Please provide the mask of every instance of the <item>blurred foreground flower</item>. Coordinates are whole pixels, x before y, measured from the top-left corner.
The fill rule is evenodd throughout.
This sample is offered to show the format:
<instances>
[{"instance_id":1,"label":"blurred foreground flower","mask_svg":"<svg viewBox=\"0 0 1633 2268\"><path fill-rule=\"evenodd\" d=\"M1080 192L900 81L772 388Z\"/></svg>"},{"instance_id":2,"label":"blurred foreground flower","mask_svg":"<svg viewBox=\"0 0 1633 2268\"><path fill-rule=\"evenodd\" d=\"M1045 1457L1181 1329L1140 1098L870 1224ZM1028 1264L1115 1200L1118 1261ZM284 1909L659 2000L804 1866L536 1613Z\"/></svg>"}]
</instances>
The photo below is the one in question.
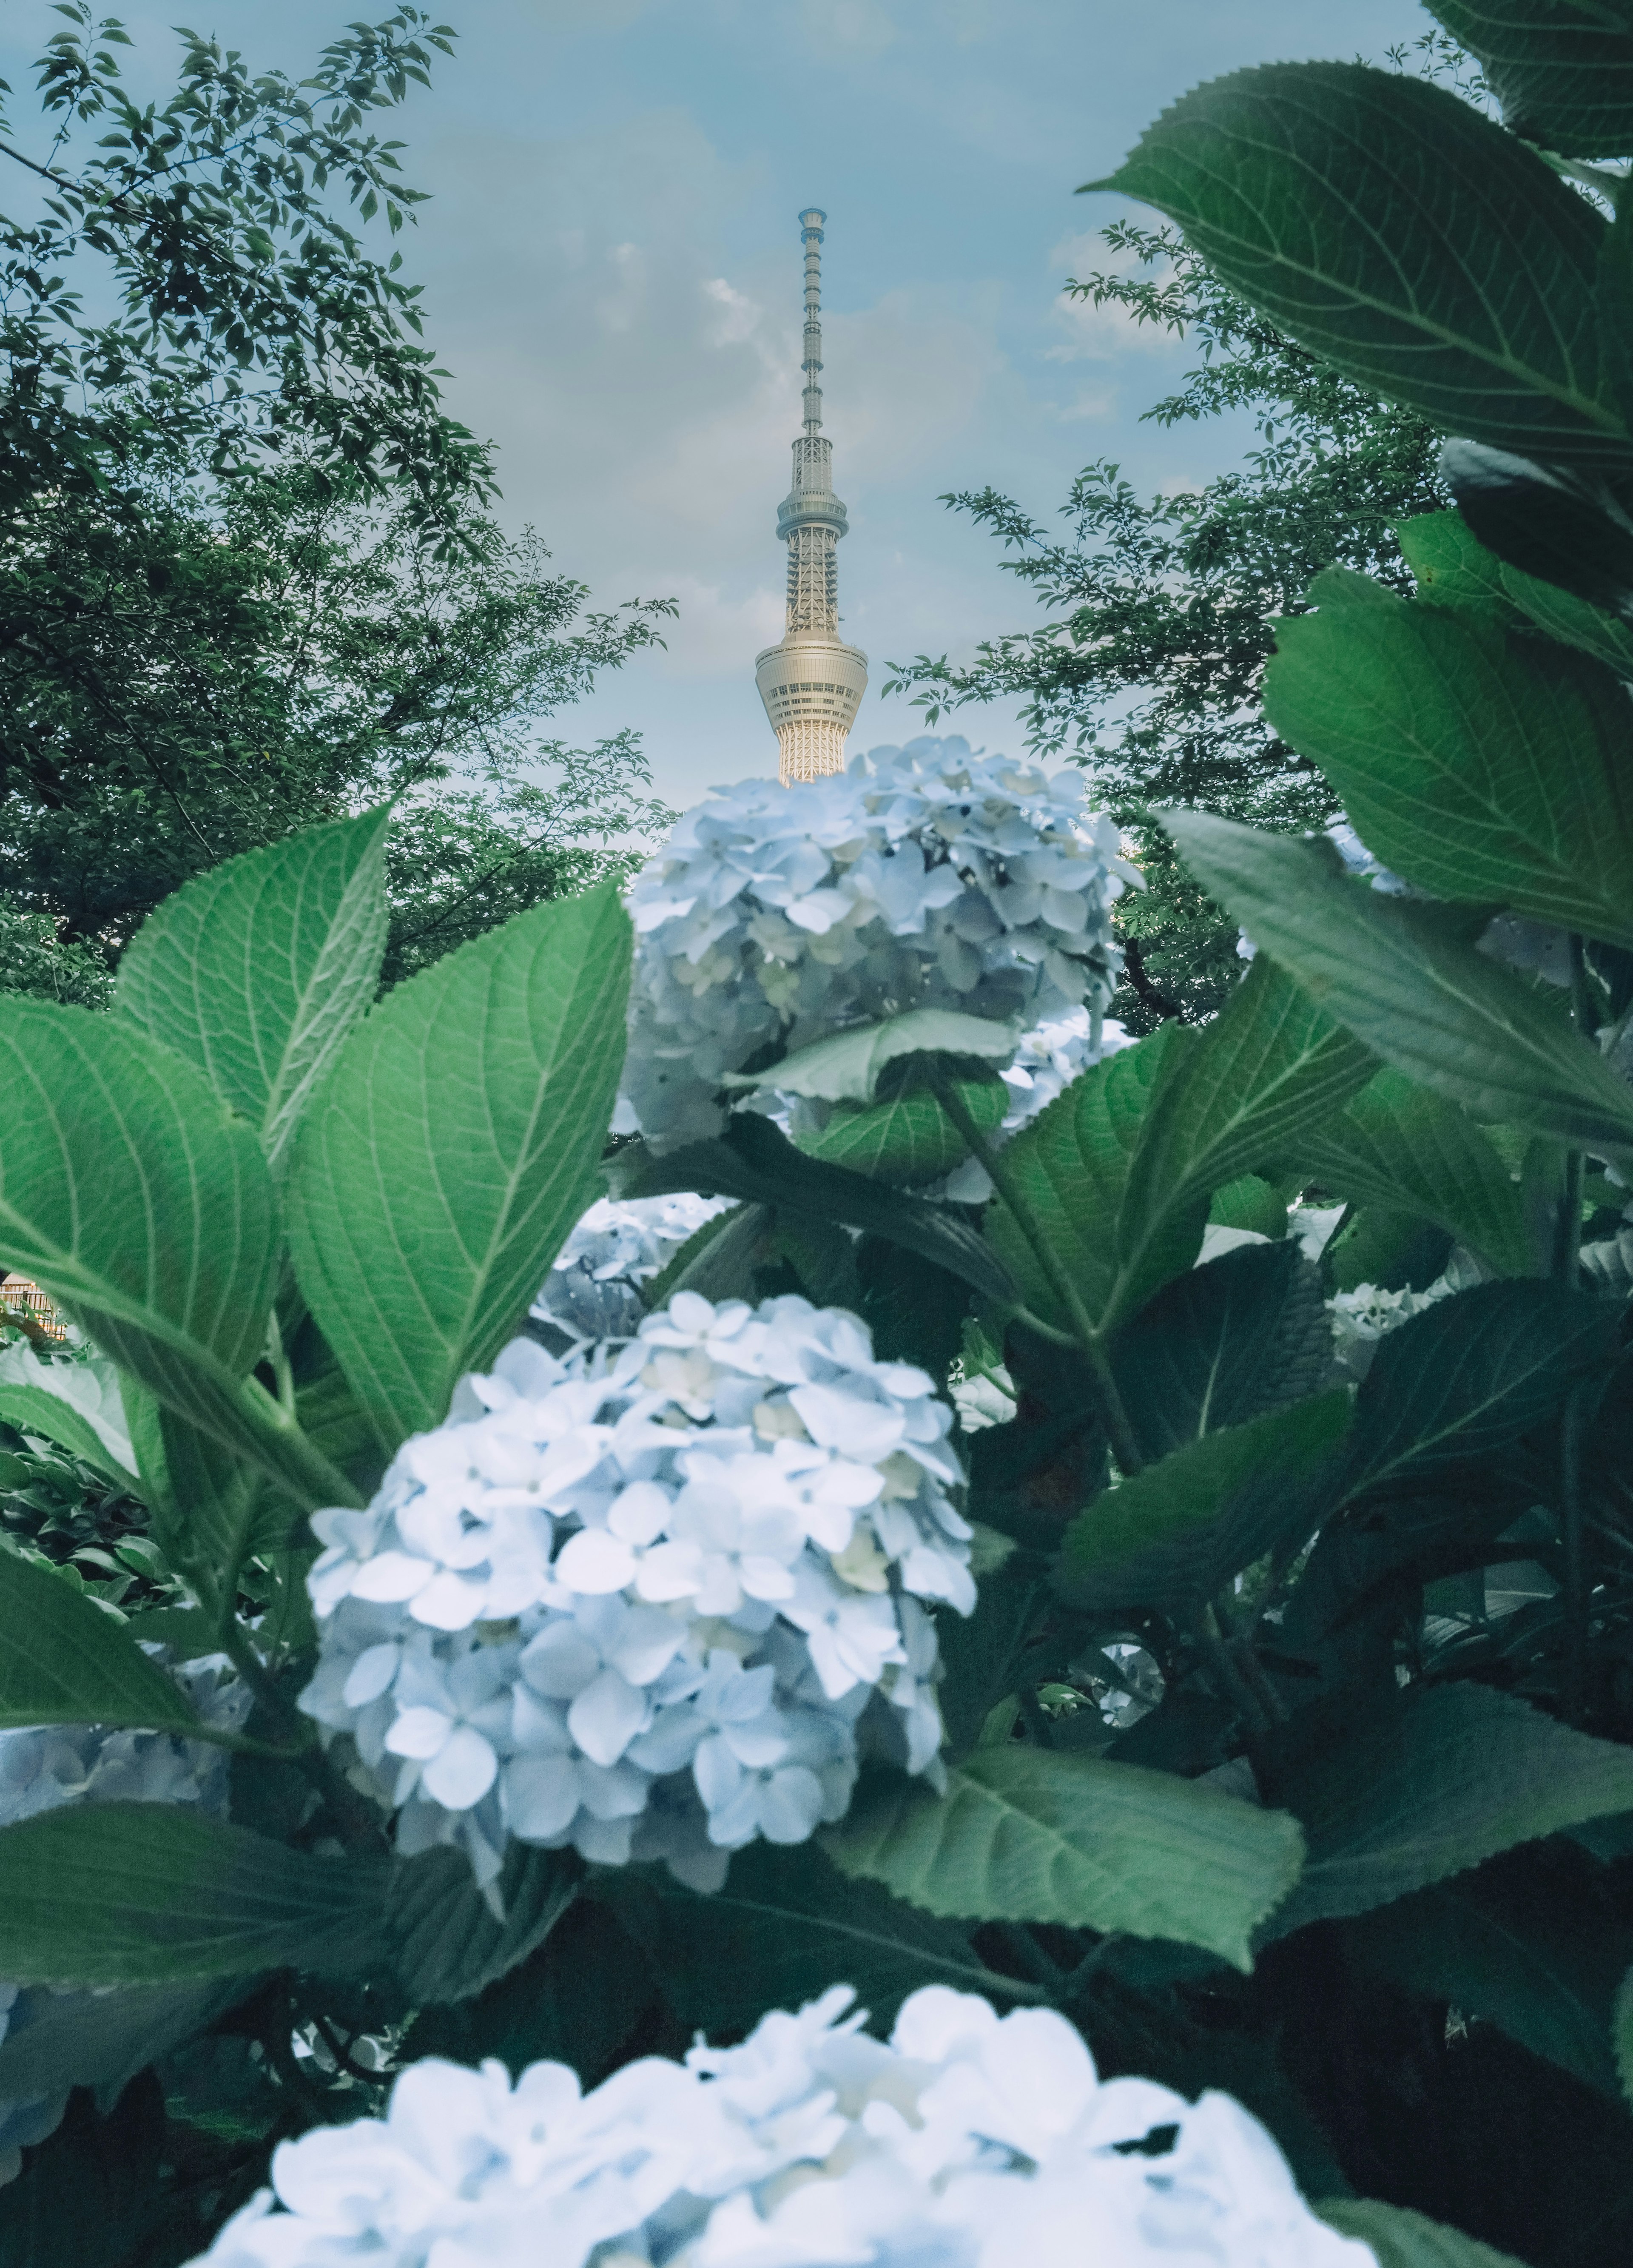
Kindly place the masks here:
<instances>
[{"instance_id":1,"label":"blurred foreground flower","mask_svg":"<svg viewBox=\"0 0 1633 2268\"><path fill-rule=\"evenodd\" d=\"M584 2097L576 2074L562 2064L535 2063L513 2084L496 2060L476 2071L428 2059L398 2079L386 2118L318 2130L276 2149L273 2184L224 2228L206 2257L212 2268L319 2268L364 2257L383 2268L1035 2268L1045 2261L1131 2268L1376 2268L1370 2248L1338 2235L1311 2213L1269 2134L1229 2095L1209 2092L1196 2103L1137 2077L1101 2081L1080 2035L1055 2012L1020 2010L1000 2020L986 2000L935 1985L908 1999L887 2044L862 2033L850 1988L837 1985L796 2014L769 2013L738 2048L693 2047L682 2065L651 2057L626 2066Z\"/></svg>"}]
</instances>

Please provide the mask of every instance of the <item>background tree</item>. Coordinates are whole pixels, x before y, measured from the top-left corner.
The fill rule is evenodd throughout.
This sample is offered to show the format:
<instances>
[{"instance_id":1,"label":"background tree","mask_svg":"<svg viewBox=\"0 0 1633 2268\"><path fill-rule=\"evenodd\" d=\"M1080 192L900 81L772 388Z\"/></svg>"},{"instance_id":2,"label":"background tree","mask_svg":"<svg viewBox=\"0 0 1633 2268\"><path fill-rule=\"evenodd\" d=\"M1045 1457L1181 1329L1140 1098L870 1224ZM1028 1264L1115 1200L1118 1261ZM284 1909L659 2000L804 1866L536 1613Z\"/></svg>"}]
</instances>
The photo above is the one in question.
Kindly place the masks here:
<instances>
[{"instance_id":1,"label":"background tree","mask_svg":"<svg viewBox=\"0 0 1633 2268\"><path fill-rule=\"evenodd\" d=\"M1268 726L1261 707L1262 676L1274 644L1270 617L1301 611L1313 575L1335 563L1371 573L1398 590L1411 587L1393 531L1396 520L1439 507L1447 499L1434 470L1439 439L1426 422L1383 402L1288 339L1211 275L1173 229L1120 222L1102 232L1107 250L1135 265L1071 280L1069 295L1124 312L1201 347L1202 362L1144 417L1162 428L1247 412L1258 437L1243 466L1194 490L1143 498L1113 460L1099 459L1079 473L1061 511L1064 538L990 487L943 498L997 537L1011 555L1003 563L1050 614L1045 624L983 642L965 666L923 654L894 668L890 690L911 689L932 723L951 709L1019 697L1033 749L1064 752L1092 771L1098 792L1127 825L1151 887L1118 909L1129 967L1117 1008L1135 1032L1176 1013L1193 1020L1216 1012L1237 971L1236 928L1186 873L1150 810L1187 803L1263 826L1298 831L1324 825L1338 808L1327 782Z\"/></svg>"},{"instance_id":2,"label":"background tree","mask_svg":"<svg viewBox=\"0 0 1633 2268\"><path fill-rule=\"evenodd\" d=\"M557 791L527 790L533 728L658 635L664 601L592 614L584 585L552 571L538 537L507 538L494 517L491 452L444 412L413 287L352 230L381 212L394 234L421 195L400 182L396 144L368 131L371 114L398 104L452 36L414 7L347 31L300 84L184 32L177 92L161 109L138 109L118 79L119 25L74 4L39 65L48 145L33 157L0 116L0 151L26 178L33 203L0 225L0 887L16 908L114 957L151 907L192 873L301 824L408 792L413 845L442 861L436 879L396 860L404 918L428 946L482 926L486 895L504 913L594 869L593 853L566 858L557 834L564 814L604 845L658 814L636 745L625 734L582 756L552 740L536 753L561 775ZM476 779L436 817L435 784L463 770ZM460 899L458 921L433 896L445 886Z\"/></svg>"}]
</instances>

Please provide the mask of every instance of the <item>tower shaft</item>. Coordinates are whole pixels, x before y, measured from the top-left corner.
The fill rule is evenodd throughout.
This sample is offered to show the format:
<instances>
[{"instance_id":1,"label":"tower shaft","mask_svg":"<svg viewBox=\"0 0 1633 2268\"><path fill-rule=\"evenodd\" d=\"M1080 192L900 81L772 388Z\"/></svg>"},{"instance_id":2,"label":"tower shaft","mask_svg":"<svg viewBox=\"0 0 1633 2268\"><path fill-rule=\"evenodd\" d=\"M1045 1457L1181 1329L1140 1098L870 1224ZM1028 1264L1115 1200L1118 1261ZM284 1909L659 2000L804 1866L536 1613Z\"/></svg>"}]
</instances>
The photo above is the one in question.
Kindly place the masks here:
<instances>
[{"instance_id":1,"label":"tower shaft","mask_svg":"<svg viewBox=\"0 0 1633 2268\"><path fill-rule=\"evenodd\" d=\"M832 443L821 432L820 249L826 215L813 207L799 215L805 253L804 431L793 444L792 484L778 512L777 533L788 551L786 631L782 642L757 657L756 682L779 743L781 778L785 785L843 770L845 741L867 682L866 656L838 639L837 542L848 526L846 512L832 486Z\"/></svg>"}]
</instances>

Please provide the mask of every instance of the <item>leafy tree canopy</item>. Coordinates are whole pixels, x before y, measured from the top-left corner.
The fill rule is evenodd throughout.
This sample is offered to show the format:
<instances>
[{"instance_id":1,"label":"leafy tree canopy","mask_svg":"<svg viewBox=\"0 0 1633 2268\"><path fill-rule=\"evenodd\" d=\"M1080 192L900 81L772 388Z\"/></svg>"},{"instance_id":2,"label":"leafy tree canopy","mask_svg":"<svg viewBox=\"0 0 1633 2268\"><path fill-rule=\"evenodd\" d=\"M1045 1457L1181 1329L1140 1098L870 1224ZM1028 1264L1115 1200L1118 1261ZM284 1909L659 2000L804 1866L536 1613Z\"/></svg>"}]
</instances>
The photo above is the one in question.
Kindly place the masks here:
<instances>
[{"instance_id":1,"label":"leafy tree canopy","mask_svg":"<svg viewBox=\"0 0 1633 2268\"><path fill-rule=\"evenodd\" d=\"M603 844L661 814L644 798L646 768L628 734L581 758L534 728L657 636L666 601L592 612L583 584L554 571L537 536L508 537L493 516L491 453L444 412L413 287L355 232L381 212L394 234L419 200L371 121L400 102L452 36L414 8L345 32L300 84L184 32L178 92L161 109L139 109L119 82L122 27L73 4L39 65L47 140L39 157L0 119L0 152L26 183L24 213L0 216L0 889L18 909L114 957L149 911L190 875L309 821L407 793L412 813L395 857L394 901L409 966L445 943L595 870L592 853L564 850L566 817ZM438 806L436 784L454 773L475 781ZM541 759L560 777L555 792L529 777Z\"/></svg>"}]
</instances>

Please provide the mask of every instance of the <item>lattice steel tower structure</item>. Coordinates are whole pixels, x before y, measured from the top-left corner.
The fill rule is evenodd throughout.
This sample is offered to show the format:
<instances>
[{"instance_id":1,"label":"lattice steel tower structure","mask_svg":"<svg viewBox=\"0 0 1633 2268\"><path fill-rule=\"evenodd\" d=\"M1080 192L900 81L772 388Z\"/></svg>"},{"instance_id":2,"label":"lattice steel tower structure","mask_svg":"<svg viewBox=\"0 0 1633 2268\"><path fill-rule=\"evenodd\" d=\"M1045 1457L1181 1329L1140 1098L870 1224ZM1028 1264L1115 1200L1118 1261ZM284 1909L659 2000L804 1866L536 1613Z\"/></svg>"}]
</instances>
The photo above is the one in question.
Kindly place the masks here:
<instances>
[{"instance_id":1,"label":"lattice steel tower structure","mask_svg":"<svg viewBox=\"0 0 1633 2268\"><path fill-rule=\"evenodd\" d=\"M836 545L847 528L846 509L832 491L832 442L821 435L820 254L826 214L814 207L799 214L805 252L804 431L793 444L793 486L778 511L777 534L788 548L787 628L783 641L757 656L756 682L779 744L781 781L787 785L843 770L845 743L867 682L866 655L838 638Z\"/></svg>"}]
</instances>

